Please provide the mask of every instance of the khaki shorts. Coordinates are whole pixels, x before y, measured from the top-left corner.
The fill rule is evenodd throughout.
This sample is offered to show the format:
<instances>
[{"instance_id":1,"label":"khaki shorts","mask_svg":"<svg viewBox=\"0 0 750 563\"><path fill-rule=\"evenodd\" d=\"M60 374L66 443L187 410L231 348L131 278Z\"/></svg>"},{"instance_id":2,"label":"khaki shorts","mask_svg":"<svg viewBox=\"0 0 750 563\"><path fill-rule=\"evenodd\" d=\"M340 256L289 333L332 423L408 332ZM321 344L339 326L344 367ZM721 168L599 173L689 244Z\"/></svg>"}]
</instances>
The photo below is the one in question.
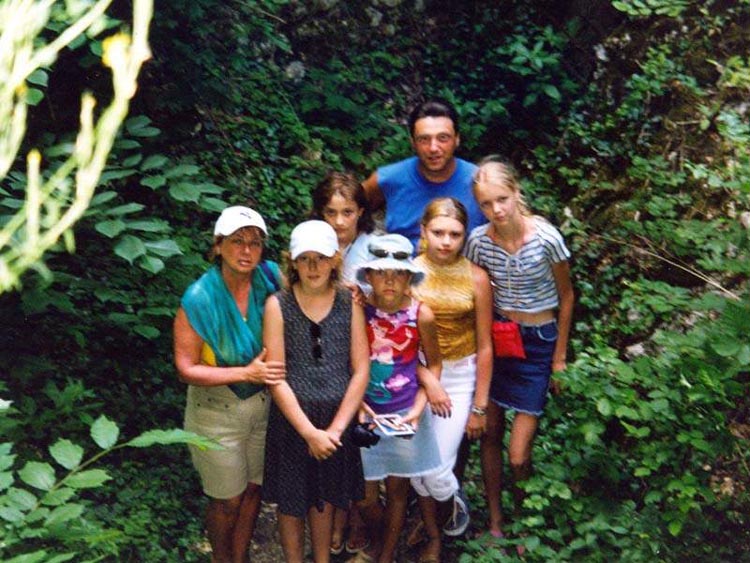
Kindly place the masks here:
<instances>
[{"instance_id":1,"label":"khaki shorts","mask_svg":"<svg viewBox=\"0 0 750 563\"><path fill-rule=\"evenodd\" d=\"M202 450L193 446L189 446L193 463L200 475L205 494L215 499L228 499L240 495L249 483L262 484L266 432L270 403L268 392L264 390L245 400L240 400L227 386L201 387L190 385L188 389L188 395L185 413L185 430L211 438L224 446L225 450Z\"/></svg>"}]
</instances>

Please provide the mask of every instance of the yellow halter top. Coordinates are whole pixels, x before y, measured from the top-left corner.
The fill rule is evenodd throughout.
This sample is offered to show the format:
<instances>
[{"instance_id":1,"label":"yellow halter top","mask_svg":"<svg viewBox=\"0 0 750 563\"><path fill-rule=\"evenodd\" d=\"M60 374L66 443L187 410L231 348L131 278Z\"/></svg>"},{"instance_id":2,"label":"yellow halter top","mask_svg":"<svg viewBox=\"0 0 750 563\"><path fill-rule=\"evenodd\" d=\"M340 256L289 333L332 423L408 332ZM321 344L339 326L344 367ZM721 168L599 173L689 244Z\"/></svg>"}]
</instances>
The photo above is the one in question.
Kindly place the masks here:
<instances>
[{"instance_id":1,"label":"yellow halter top","mask_svg":"<svg viewBox=\"0 0 750 563\"><path fill-rule=\"evenodd\" d=\"M432 309L435 315L440 350L444 360L457 360L476 352L476 332L474 287L470 260L462 256L454 263L446 266L434 264L423 253L414 260L426 271L427 275L422 283L412 288L413 295Z\"/></svg>"}]
</instances>

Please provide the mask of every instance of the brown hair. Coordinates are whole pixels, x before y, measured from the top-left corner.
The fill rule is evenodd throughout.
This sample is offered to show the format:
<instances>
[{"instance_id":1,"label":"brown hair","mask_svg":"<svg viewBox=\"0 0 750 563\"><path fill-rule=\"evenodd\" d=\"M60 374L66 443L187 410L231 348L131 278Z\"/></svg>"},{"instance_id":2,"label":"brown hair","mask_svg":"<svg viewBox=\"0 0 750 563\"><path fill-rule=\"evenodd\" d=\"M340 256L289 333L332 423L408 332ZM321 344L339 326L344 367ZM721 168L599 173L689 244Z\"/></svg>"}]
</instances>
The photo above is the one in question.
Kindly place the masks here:
<instances>
[{"instance_id":1,"label":"brown hair","mask_svg":"<svg viewBox=\"0 0 750 563\"><path fill-rule=\"evenodd\" d=\"M221 255L217 252L217 248L226 237L222 235L214 235L213 239L213 243L208 253L208 260L216 265L221 266ZM263 245L261 260L263 259L266 249L265 245L266 239L266 235L260 228L252 226L243 227L234 232L246 233L251 232L256 233L262 241ZM236 233L232 233L230 236Z\"/></svg>"},{"instance_id":2,"label":"brown hair","mask_svg":"<svg viewBox=\"0 0 750 563\"><path fill-rule=\"evenodd\" d=\"M287 282L287 288L291 288L296 283L300 282L300 277L289 252L284 250L282 253L282 261ZM335 284L340 280L343 263L340 252L337 251L331 259L333 263L333 268L330 275L329 283Z\"/></svg>"},{"instance_id":3,"label":"brown hair","mask_svg":"<svg viewBox=\"0 0 750 563\"><path fill-rule=\"evenodd\" d=\"M473 177L473 188L475 196L477 186L485 184L506 187L518 195L518 201L520 210L523 215L528 216L532 215L523 195L522 188L515 168L509 163L496 155L491 155L481 160Z\"/></svg>"},{"instance_id":4,"label":"brown hair","mask_svg":"<svg viewBox=\"0 0 750 563\"><path fill-rule=\"evenodd\" d=\"M324 209L329 203L333 196L338 194L345 199L353 201L363 211L357 222L357 233L371 233L375 226L364 189L353 173L348 172L330 171L326 175L316 187L312 193L313 208L309 218L324 220Z\"/></svg>"}]
</instances>

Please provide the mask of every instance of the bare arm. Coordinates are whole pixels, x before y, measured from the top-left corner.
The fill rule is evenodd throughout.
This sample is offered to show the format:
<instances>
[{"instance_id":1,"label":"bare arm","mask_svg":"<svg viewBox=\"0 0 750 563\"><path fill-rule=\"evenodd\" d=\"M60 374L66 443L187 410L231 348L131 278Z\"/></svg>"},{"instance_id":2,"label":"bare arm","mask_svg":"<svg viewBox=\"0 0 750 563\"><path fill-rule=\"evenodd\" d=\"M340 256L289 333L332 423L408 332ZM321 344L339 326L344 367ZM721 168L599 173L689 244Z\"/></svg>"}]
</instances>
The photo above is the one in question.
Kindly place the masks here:
<instances>
[{"instance_id":1,"label":"bare arm","mask_svg":"<svg viewBox=\"0 0 750 563\"><path fill-rule=\"evenodd\" d=\"M375 171L362 183L370 210L374 212L382 208L385 204L385 200L382 192L378 184L377 170Z\"/></svg>"},{"instance_id":2,"label":"bare arm","mask_svg":"<svg viewBox=\"0 0 750 563\"><path fill-rule=\"evenodd\" d=\"M493 310L492 290L490 284L488 274L481 268L472 263L472 274L475 298L475 315L477 347L476 357L477 361L476 384L473 401L473 406L482 409L486 409L489 401L489 391L493 366L493 351L491 337ZM470 439L479 438L486 429L486 416L471 413L467 422L466 431Z\"/></svg>"},{"instance_id":3,"label":"bare arm","mask_svg":"<svg viewBox=\"0 0 750 563\"><path fill-rule=\"evenodd\" d=\"M179 307L174 322L174 349L175 365L181 380L189 384L199 386L214 386L245 382L272 386L276 385L285 378L285 366L282 360L277 362L268 357L265 347L249 364L242 366L220 367L207 365L201 362L201 352L204 341L192 327L184 310Z\"/></svg>"},{"instance_id":4,"label":"bare arm","mask_svg":"<svg viewBox=\"0 0 750 563\"><path fill-rule=\"evenodd\" d=\"M566 363L567 349L572 321L572 315L574 303L574 293L570 273L570 269L568 261L564 261L553 264L552 268L560 303L558 313L558 337L552 359L552 371L555 373L566 369Z\"/></svg>"},{"instance_id":5,"label":"bare arm","mask_svg":"<svg viewBox=\"0 0 750 563\"><path fill-rule=\"evenodd\" d=\"M337 412L327 430L339 443L341 435L359 409L369 381L369 371L370 367L369 354L369 348L366 331L364 312L361 306L353 302L352 306L351 329L351 345L350 356L352 368L352 375L348 387Z\"/></svg>"},{"instance_id":6,"label":"bare arm","mask_svg":"<svg viewBox=\"0 0 750 563\"><path fill-rule=\"evenodd\" d=\"M298 434L306 441L311 455L319 460L327 458L339 447L324 430L318 429L313 425L302 409L293 391L286 381L277 385L270 388L271 396L279 409ZM273 296L267 299L264 316L264 344L272 358L285 360L284 342L284 322L279 303L277 297Z\"/></svg>"},{"instance_id":7,"label":"bare arm","mask_svg":"<svg viewBox=\"0 0 750 563\"><path fill-rule=\"evenodd\" d=\"M426 365L426 369L433 374L433 376L439 380L442 370L442 360L438 340L434 314L427 304L422 303L419 310L418 327L421 348L425 357ZM404 417L405 421L410 422L416 425L427 402L427 397L424 388L420 386L416 396L414 405Z\"/></svg>"}]
</instances>

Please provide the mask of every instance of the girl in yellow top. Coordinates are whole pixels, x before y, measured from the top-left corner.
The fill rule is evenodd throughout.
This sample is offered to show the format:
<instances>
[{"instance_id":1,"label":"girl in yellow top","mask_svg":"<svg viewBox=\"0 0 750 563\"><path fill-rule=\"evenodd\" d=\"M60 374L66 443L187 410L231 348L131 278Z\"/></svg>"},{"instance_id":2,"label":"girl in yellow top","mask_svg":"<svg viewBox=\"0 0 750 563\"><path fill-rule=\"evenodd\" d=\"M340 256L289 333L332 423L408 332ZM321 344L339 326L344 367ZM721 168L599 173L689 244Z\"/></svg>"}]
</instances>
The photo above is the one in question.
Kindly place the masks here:
<instances>
[{"instance_id":1,"label":"girl in yellow top","mask_svg":"<svg viewBox=\"0 0 750 563\"><path fill-rule=\"evenodd\" d=\"M457 475L462 476L466 455L457 461L464 434L470 439L478 439L485 431L485 416L492 370L492 293L487 273L462 255L468 223L466 208L455 198L437 198L426 207L421 223L421 233L424 251L415 261L427 274L424 282L412 290L414 297L429 305L435 314L440 351L444 361L440 385L436 385L434 379L424 381L433 410L442 416L435 419L435 429L444 466L437 472L411 481L419 496L423 514L436 515L436 501L441 503L441 518L427 517L424 522L429 541L425 555L436 556L440 549L440 532L436 521L443 521L453 508L443 530L446 535L458 536L464 532L469 522L467 507L460 495Z\"/></svg>"}]
</instances>

